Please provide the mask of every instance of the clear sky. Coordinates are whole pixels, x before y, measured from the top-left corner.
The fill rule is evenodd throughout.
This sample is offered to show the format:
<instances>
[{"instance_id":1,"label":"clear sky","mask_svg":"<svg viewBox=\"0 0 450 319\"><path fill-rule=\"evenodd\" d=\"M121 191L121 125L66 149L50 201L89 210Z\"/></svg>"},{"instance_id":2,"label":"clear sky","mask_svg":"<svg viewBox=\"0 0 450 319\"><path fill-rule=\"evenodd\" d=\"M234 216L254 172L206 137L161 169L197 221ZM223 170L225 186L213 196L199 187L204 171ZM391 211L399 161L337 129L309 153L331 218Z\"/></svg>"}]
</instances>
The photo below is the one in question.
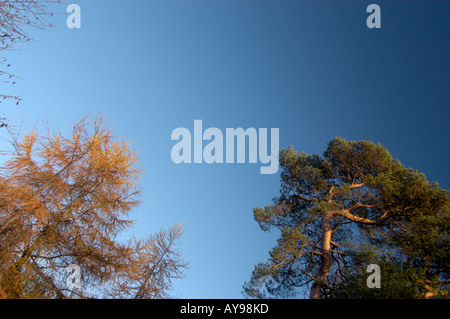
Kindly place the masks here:
<instances>
[{"instance_id":1,"label":"clear sky","mask_svg":"<svg viewBox=\"0 0 450 319\"><path fill-rule=\"evenodd\" d=\"M184 223L185 231L180 246L184 259L190 262L185 278L174 282L174 295L185 298L241 298L242 284L248 280L255 264L266 260L278 234L264 233L253 219L252 207L267 205L279 192L279 175L260 175L259 164L173 164L170 154L175 141L170 139L173 129L184 126L193 132L194 119L202 119L204 128L216 127L225 132L225 128L279 128L281 149L292 145L297 150L321 155L330 140L337 136L352 140L370 140L381 143L405 165L425 173L429 181L438 181L443 188L450 188L449 158L450 54L450 1L399 1L207 0L80 0L82 29L67 29L65 14L52 17L55 29L30 32L37 41L8 54L11 71L22 78L14 87L0 87L8 93L22 95L24 100L18 108L1 106L16 125L23 118L25 130L47 116L50 126L64 130L75 121L88 114L106 116L116 135L135 141L134 147L139 150L144 174L140 183L144 188L143 205L131 216L137 220L133 231L138 238L177 223ZM368 29L366 8L373 2L381 7L381 29Z\"/></svg>"}]
</instances>

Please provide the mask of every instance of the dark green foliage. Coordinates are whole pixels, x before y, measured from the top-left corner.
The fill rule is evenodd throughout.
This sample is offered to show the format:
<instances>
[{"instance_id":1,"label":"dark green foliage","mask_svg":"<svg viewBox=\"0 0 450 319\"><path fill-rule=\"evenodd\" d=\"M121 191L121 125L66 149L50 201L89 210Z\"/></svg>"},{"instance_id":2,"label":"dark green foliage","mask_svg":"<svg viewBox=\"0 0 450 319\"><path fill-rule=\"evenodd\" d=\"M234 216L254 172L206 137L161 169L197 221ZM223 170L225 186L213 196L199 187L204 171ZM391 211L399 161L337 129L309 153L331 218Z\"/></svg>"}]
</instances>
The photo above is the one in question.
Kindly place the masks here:
<instances>
[{"instance_id":1,"label":"dark green foliage","mask_svg":"<svg viewBox=\"0 0 450 319\"><path fill-rule=\"evenodd\" d=\"M393 278L408 278L408 285L390 283L391 292L384 296L395 298L403 296L421 296L417 287L419 281L431 288L445 291L448 279L449 251L448 239L449 213L449 193L435 184L430 184L423 175L412 169L406 168L379 144L366 141L348 141L336 137L328 146L322 157L294 151L292 147L280 151L281 182L280 195L273 199L273 203L263 208L254 208L254 217L264 231L278 229L281 235L276 246L271 250L269 260L256 266L250 281L244 285L244 294L249 297L293 297L302 292L306 295L311 286L319 287L321 297L349 295L355 288L355 279L359 278L358 284L366 285L365 279L360 281L368 264L375 262L383 264L387 277L403 268L401 275ZM397 261L389 266L386 260L389 255Z\"/></svg>"},{"instance_id":2,"label":"dark green foliage","mask_svg":"<svg viewBox=\"0 0 450 319\"><path fill-rule=\"evenodd\" d=\"M360 271L350 275L338 288L333 290L328 297L340 299L360 299L364 298L369 299L415 299L424 296L426 291L425 286L421 281L423 274L417 274L415 269L407 264L401 262L394 258L388 258L384 256L376 262L380 267L382 278L380 288L369 288L366 283L370 273L366 272L366 267L361 267Z\"/></svg>"}]
</instances>

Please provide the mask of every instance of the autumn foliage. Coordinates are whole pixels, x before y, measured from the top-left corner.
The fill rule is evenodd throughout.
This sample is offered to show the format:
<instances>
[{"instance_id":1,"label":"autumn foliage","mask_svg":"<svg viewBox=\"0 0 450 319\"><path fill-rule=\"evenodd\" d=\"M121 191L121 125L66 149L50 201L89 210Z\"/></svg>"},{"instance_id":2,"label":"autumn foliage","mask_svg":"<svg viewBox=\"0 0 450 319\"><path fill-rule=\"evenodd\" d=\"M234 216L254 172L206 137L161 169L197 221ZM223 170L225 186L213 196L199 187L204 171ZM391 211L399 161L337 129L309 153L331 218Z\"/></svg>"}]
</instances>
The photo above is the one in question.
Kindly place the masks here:
<instances>
[{"instance_id":1,"label":"autumn foliage","mask_svg":"<svg viewBox=\"0 0 450 319\"><path fill-rule=\"evenodd\" d=\"M9 298L167 298L172 279L181 277L185 266L175 246L182 233L182 227L178 225L169 230L163 230L143 240L132 238L126 240L120 234L133 225L127 215L139 205L140 190L137 183L141 172L136 166L139 158L128 141L115 139L111 131L105 128L104 120L100 119L89 122L85 118L76 124L68 137L61 133L40 135L36 130L24 136L16 142L14 154L1 169L0 184L0 297ZM68 289L66 268L71 264L79 265L82 274L81 289Z\"/></svg>"}]
</instances>

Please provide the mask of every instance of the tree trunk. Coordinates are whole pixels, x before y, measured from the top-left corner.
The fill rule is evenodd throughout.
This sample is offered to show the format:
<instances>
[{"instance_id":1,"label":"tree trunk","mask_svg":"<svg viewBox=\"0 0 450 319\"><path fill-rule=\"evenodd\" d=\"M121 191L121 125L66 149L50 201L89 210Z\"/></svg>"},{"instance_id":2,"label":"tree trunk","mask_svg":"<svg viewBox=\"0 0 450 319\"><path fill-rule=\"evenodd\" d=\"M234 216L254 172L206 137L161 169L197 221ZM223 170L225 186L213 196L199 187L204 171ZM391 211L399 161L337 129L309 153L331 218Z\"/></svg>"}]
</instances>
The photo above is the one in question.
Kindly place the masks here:
<instances>
[{"instance_id":1,"label":"tree trunk","mask_svg":"<svg viewBox=\"0 0 450 319\"><path fill-rule=\"evenodd\" d=\"M330 270L331 262L330 248L331 246L331 237L332 233L331 228L331 220L332 216L331 212L325 212L322 218L322 235L321 252L322 254L321 259L321 263L318 275L317 274L316 280L313 284L311 288L310 295L310 299L320 299L321 293L321 285L324 284Z\"/></svg>"}]
</instances>

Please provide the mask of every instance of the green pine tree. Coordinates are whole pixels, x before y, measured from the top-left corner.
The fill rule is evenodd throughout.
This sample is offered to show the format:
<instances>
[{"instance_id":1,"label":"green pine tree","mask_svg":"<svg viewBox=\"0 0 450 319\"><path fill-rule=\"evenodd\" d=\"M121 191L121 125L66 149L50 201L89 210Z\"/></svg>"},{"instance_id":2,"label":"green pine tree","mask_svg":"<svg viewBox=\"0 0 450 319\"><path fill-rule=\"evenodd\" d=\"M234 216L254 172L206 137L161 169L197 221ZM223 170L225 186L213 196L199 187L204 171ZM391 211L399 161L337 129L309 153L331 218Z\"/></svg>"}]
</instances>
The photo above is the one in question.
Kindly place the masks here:
<instances>
[{"instance_id":1,"label":"green pine tree","mask_svg":"<svg viewBox=\"0 0 450 319\"><path fill-rule=\"evenodd\" d=\"M273 204L254 210L254 218L265 232L274 228L282 232L277 244L271 251L269 260L256 266L249 281L244 286L244 294L249 297L295 297L299 292L309 290L309 298L331 297L337 289L341 289L365 270L369 262L382 262L380 258L392 255L401 265L395 263L389 267L403 267L409 271L415 270L414 282L444 284L448 275L448 242L449 194L435 183L430 185L423 174L405 167L380 145L367 141L347 141L341 138L334 138L322 156L293 151L293 147L280 151L281 183L280 195L273 199ZM370 247L365 252L356 246Z\"/></svg>"}]
</instances>

